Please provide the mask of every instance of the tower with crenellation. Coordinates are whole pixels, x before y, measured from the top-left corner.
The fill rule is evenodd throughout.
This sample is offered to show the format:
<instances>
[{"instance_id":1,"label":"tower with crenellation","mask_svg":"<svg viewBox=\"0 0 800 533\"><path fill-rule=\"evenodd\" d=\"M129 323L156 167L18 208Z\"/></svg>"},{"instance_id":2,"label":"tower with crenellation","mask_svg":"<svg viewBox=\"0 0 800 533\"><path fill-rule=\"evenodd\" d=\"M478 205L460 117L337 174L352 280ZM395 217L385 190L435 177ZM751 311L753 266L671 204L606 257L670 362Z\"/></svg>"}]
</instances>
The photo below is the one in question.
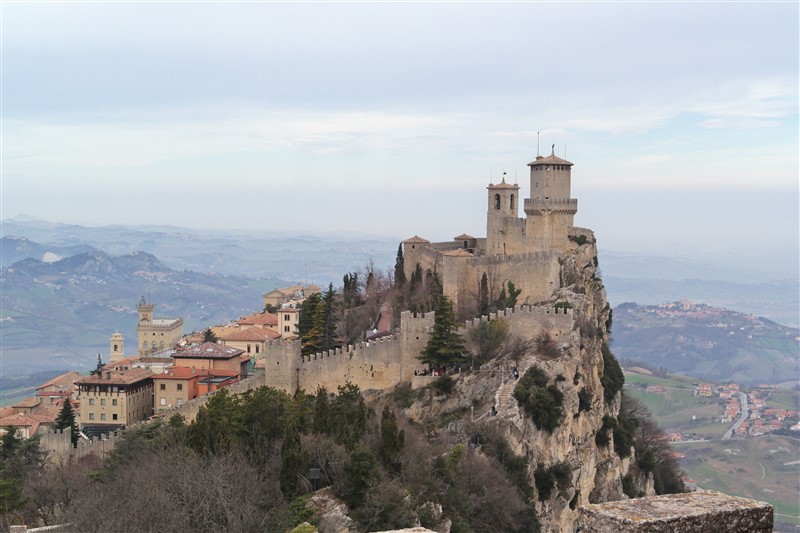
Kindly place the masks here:
<instances>
[{"instance_id":1,"label":"tower with crenellation","mask_svg":"<svg viewBox=\"0 0 800 533\"><path fill-rule=\"evenodd\" d=\"M468 315L477 302L480 280L486 274L492 295L497 296L507 283L511 282L520 290L519 303L534 303L548 298L560 285L558 258L577 245L574 241L580 234L585 238L593 238L591 230L574 227L574 216L577 211L577 200L571 197L571 174L573 163L555 155L554 148L549 156L538 155L528 165L530 169L530 196L523 201L525 217L520 217L520 186L506 182L505 175L500 183L490 183L487 188L486 238L477 238L463 234L450 241L433 243L417 235L403 242L406 276L410 277L417 265L440 276L445 294L449 296L462 316Z\"/></svg>"}]
</instances>

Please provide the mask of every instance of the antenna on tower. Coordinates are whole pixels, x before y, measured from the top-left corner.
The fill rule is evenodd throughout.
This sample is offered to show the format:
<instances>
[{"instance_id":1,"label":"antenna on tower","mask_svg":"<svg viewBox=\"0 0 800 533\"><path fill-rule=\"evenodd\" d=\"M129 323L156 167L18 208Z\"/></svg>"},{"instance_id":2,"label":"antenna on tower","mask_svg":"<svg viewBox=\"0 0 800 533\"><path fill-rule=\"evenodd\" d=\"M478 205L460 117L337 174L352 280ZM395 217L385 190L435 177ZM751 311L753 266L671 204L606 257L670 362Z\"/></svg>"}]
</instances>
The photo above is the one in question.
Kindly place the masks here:
<instances>
[{"instance_id":1,"label":"antenna on tower","mask_svg":"<svg viewBox=\"0 0 800 533\"><path fill-rule=\"evenodd\" d=\"M564 159L568 158L567 157L567 141L565 137L564 142Z\"/></svg>"},{"instance_id":2,"label":"antenna on tower","mask_svg":"<svg viewBox=\"0 0 800 533\"><path fill-rule=\"evenodd\" d=\"M514 183L515 185L518 184L517 177L517 170L518 170L516 166L515 167L515 179Z\"/></svg>"},{"instance_id":3,"label":"antenna on tower","mask_svg":"<svg viewBox=\"0 0 800 533\"><path fill-rule=\"evenodd\" d=\"M541 132L537 131L537 157L541 156L540 155L540 144L539 139L540 133Z\"/></svg>"},{"instance_id":4,"label":"antenna on tower","mask_svg":"<svg viewBox=\"0 0 800 533\"><path fill-rule=\"evenodd\" d=\"M494 183L493 182L493 170L491 162L490 164L490 184Z\"/></svg>"}]
</instances>

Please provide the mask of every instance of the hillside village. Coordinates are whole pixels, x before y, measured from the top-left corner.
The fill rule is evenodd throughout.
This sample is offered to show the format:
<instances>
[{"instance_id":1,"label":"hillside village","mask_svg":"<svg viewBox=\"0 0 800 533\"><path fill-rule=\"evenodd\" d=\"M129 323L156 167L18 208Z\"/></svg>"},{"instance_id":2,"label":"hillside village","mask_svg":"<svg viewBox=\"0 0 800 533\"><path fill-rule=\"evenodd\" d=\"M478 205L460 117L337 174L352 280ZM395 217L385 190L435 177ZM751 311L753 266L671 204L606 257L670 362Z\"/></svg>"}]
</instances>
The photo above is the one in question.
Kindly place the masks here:
<instances>
[{"instance_id":1,"label":"hillside village","mask_svg":"<svg viewBox=\"0 0 800 533\"><path fill-rule=\"evenodd\" d=\"M276 482L285 496L299 497L317 486L301 479L319 479L321 467L333 469L328 460L303 458L299 423L312 435L332 435L344 455L332 462L346 465L338 481L328 482L364 522L360 525L346 517L324 531L368 530L368 524L422 525L447 533L451 530L544 531L607 531L610 523L622 524L637 505L604 507L605 502L670 495L682 496L652 515L655 522L697 520L683 515L696 507L704 523L723 523L725 513L736 515L742 532L771 529L772 508L716 493L686 497L674 458L656 426L627 402L621 392L625 377L607 343L613 318L598 271L596 242L592 230L572 226L578 200L570 197L572 163L552 154L529 162L531 197L520 203L519 186L502 182L487 186L487 235L484 239L462 234L447 242L433 242L416 235L401 243L393 273L347 273L340 293L305 284L264 293L263 310L186 335L181 317L157 317L156 305L144 298L139 302L136 348L131 351L118 331L110 335L107 361L101 355L89 376L70 372L41 385L34 396L2 410L0 425L24 438L39 435L42 451L68 460L106 456L131 431L158 420L203 457L226 446L230 428L212 423L261 398L269 409L239 428L238 438L250 443L249 456L258 462L277 457ZM437 496L418 502L406 496L421 460L426 484L433 469L455 481L465 468L469 479L443 485ZM384 405L379 427L367 432L368 409L360 390ZM407 430L421 453L400 461ZM80 434L53 429L73 412ZM386 517L373 505L401 506L402 517ZM345 404L350 415L328 420L328 410ZM376 504L371 499L388 491L393 502ZM380 443L377 458L372 458L370 439ZM472 496L485 503L458 508ZM401 470L407 473L409 486L398 486ZM276 430L279 418L296 421ZM358 468L371 470L367 478L359 478ZM504 505L516 506L518 513L505 513ZM406 429L398 430L397 416L401 416ZM429 438L445 451L435 453ZM113 520L113 513L93 520ZM520 204L527 216L518 219ZM227 400L240 392L243 400Z\"/></svg>"}]
</instances>

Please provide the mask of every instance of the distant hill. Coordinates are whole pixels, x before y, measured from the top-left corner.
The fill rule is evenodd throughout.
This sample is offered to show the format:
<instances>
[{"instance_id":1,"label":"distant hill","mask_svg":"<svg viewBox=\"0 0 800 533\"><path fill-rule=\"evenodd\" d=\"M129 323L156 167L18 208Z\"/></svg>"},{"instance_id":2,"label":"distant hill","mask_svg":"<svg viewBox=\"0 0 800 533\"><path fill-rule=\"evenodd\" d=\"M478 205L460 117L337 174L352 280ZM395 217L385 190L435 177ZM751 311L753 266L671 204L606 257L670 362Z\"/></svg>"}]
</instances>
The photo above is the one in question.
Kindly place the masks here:
<instances>
[{"instance_id":1,"label":"distant hill","mask_svg":"<svg viewBox=\"0 0 800 533\"><path fill-rule=\"evenodd\" d=\"M25 237L21 237L12 235L5 235L0 240L0 256L1 266L6 267L21 260L29 258L34 258L46 262L53 262L62 258L85 252L90 252L96 250L94 247L84 244L60 246L61 245L48 245L42 244L32 241Z\"/></svg>"},{"instance_id":2,"label":"distant hill","mask_svg":"<svg viewBox=\"0 0 800 533\"><path fill-rule=\"evenodd\" d=\"M114 257L95 249L48 263L32 258L23 259L0 271L2 290L0 297L0 338L3 348L3 369L5 373L22 373L51 368L87 368L92 365L97 353L107 354L109 336L119 330L126 339L126 353L135 353L137 316L135 307L141 297L150 295L150 300L155 303L157 316L179 316L184 318L184 331L188 332L232 319L261 309L263 293L287 282L272 278L260 279L172 270L152 255L144 252L134 252Z\"/></svg>"},{"instance_id":3,"label":"distant hill","mask_svg":"<svg viewBox=\"0 0 800 533\"><path fill-rule=\"evenodd\" d=\"M640 361L653 368L663 367L671 372L682 373L713 381L731 380L744 384L784 382L798 378L798 329L785 327L763 318L702 304L678 303L659 305L638 305L631 302L615 306L613 314L612 343L614 352L619 358Z\"/></svg>"}]
</instances>

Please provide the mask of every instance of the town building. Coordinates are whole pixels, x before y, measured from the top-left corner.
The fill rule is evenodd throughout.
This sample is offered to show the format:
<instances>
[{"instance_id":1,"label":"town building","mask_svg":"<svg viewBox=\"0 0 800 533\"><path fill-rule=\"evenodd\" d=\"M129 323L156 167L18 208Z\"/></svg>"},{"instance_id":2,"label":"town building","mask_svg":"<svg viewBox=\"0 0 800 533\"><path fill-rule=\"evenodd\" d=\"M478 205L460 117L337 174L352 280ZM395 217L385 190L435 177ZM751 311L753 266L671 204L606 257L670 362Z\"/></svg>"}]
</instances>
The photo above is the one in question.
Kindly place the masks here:
<instances>
[{"instance_id":1,"label":"town building","mask_svg":"<svg viewBox=\"0 0 800 533\"><path fill-rule=\"evenodd\" d=\"M129 425L146 419L153 415L153 374L149 369L132 367L127 370L115 370L102 368L90 375L77 381L78 397L81 403L80 416L80 425L84 433L103 433Z\"/></svg>"},{"instance_id":2,"label":"town building","mask_svg":"<svg viewBox=\"0 0 800 533\"><path fill-rule=\"evenodd\" d=\"M199 345L189 346L176 351L173 357L176 366L199 369L205 369L216 375L216 371L228 371L240 378L247 377L250 358L242 349L211 342L207 342Z\"/></svg>"},{"instance_id":3,"label":"town building","mask_svg":"<svg viewBox=\"0 0 800 533\"><path fill-rule=\"evenodd\" d=\"M310 296L321 292L320 286L312 285L296 285L288 287L275 289L262 295L263 303L265 308L268 306L278 308L285 303L291 300L301 300Z\"/></svg>"},{"instance_id":4,"label":"town building","mask_svg":"<svg viewBox=\"0 0 800 533\"><path fill-rule=\"evenodd\" d=\"M70 371L54 378L36 388L35 396L45 403L54 404L62 400L73 396L74 390L75 382L83 376L78 371Z\"/></svg>"},{"instance_id":5,"label":"town building","mask_svg":"<svg viewBox=\"0 0 800 533\"><path fill-rule=\"evenodd\" d=\"M175 366L164 370L162 373L153 375L154 389L154 403L156 415L174 407L178 407L191 400L208 393L230 385L238 381L240 376L234 371L218 369L214 370L181 366Z\"/></svg>"},{"instance_id":6,"label":"town building","mask_svg":"<svg viewBox=\"0 0 800 533\"><path fill-rule=\"evenodd\" d=\"M143 356L168 349L177 345L182 337L183 318L154 318L154 311L155 305L147 302L143 297L137 307L139 318L137 327L138 341L138 354Z\"/></svg>"}]
</instances>

